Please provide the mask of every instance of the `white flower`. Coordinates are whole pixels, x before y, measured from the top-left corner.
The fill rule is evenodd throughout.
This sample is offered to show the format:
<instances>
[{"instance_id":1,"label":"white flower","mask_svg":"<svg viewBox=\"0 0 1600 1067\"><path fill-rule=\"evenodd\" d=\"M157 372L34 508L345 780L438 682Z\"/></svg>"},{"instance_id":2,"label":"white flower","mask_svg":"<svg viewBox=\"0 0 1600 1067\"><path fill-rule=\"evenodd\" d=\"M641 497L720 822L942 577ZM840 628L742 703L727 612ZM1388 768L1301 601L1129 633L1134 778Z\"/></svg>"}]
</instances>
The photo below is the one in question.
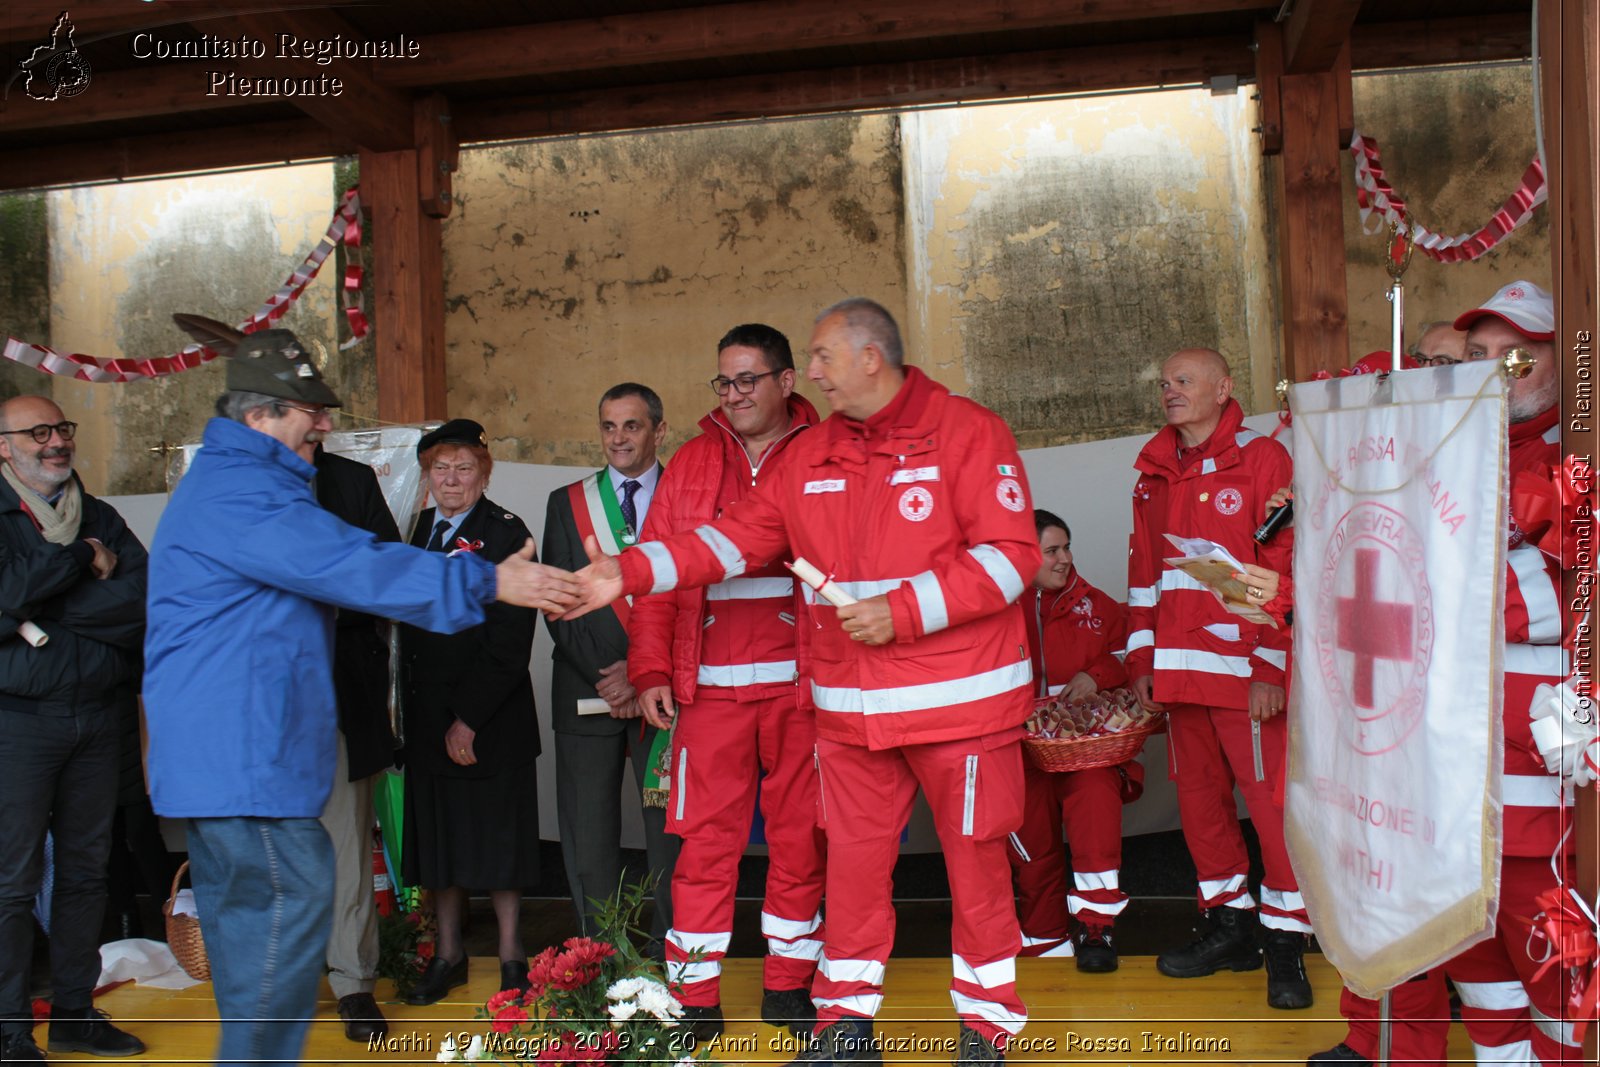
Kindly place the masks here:
<instances>
[{"instance_id":1,"label":"white flower","mask_svg":"<svg viewBox=\"0 0 1600 1067\"><path fill-rule=\"evenodd\" d=\"M618 1022L630 1020L639 1010L639 1003L634 1000L627 1000L620 1003L613 1004L608 1007L608 1013L611 1019Z\"/></svg>"},{"instance_id":2,"label":"white flower","mask_svg":"<svg viewBox=\"0 0 1600 1067\"><path fill-rule=\"evenodd\" d=\"M492 1058L492 1054L487 1047L482 1034L475 1034L471 1039L465 1054L465 1060L475 1060L480 1061Z\"/></svg>"},{"instance_id":3,"label":"white flower","mask_svg":"<svg viewBox=\"0 0 1600 1067\"><path fill-rule=\"evenodd\" d=\"M639 1008L660 1020L679 1017L684 1013L679 1001L672 997L665 987L659 983L650 981L640 990L637 996Z\"/></svg>"},{"instance_id":4,"label":"white flower","mask_svg":"<svg viewBox=\"0 0 1600 1067\"><path fill-rule=\"evenodd\" d=\"M630 999L636 996L642 988L651 983L648 979L641 977L632 977L619 980L611 985L605 994L608 999L621 1001Z\"/></svg>"},{"instance_id":5,"label":"white flower","mask_svg":"<svg viewBox=\"0 0 1600 1067\"><path fill-rule=\"evenodd\" d=\"M447 1034L441 1041L440 1048L436 1058L440 1062L452 1062L459 1061L463 1058L456 1045L453 1036Z\"/></svg>"}]
</instances>

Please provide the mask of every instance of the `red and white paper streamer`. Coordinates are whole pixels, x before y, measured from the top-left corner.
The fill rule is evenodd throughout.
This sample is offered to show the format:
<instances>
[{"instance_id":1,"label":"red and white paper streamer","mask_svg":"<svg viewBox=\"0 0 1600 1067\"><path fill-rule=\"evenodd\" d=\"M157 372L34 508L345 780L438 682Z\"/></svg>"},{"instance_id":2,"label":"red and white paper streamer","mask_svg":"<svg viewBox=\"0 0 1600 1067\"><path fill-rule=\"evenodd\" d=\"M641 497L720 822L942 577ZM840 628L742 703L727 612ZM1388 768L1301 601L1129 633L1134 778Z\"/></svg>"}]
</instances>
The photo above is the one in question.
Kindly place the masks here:
<instances>
[{"instance_id":1,"label":"red and white paper streamer","mask_svg":"<svg viewBox=\"0 0 1600 1067\"><path fill-rule=\"evenodd\" d=\"M357 188L352 188L345 193L322 240L279 288L238 328L248 334L272 325L297 301L331 252L341 243L347 245L347 255L358 261L346 267L342 299L353 338L340 348L345 348L363 339L370 329L360 304L361 266L359 262L361 235L360 201ZM148 359L104 358L75 353L64 353L7 336L3 357L46 373L91 382L121 382L160 377L191 369L218 357L215 351L193 343L173 355Z\"/></svg>"},{"instance_id":2,"label":"red and white paper streamer","mask_svg":"<svg viewBox=\"0 0 1600 1067\"><path fill-rule=\"evenodd\" d=\"M1364 232L1377 233L1379 228L1369 223L1374 212L1388 228L1401 227L1407 230L1416 247L1430 257L1443 263L1478 259L1531 217L1533 209L1547 199L1547 188L1543 166L1537 158L1527 168L1517 188L1486 224L1474 233L1448 237L1436 233L1420 223L1408 219L1406 203L1386 180L1375 141L1357 132L1352 139L1350 150L1355 162L1356 195Z\"/></svg>"}]
</instances>

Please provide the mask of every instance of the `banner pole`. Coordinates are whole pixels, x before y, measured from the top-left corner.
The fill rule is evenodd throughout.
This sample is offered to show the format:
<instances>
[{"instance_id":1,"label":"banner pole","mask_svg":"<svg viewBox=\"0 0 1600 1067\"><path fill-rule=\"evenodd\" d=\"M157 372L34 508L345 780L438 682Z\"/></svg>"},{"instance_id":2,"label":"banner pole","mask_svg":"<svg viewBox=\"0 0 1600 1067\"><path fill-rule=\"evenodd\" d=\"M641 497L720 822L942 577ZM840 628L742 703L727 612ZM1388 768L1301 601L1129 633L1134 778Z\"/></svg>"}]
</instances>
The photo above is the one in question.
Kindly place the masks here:
<instances>
[{"instance_id":1,"label":"banner pole","mask_svg":"<svg viewBox=\"0 0 1600 1067\"><path fill-rule=\"evenodd\" d=\"M1376 1067L1388 1067L1391 1054L1391 1029L1392 1025L1390 991L1386 989L1379 997L1379 1039Z\"/></svg>"}]
</instances>

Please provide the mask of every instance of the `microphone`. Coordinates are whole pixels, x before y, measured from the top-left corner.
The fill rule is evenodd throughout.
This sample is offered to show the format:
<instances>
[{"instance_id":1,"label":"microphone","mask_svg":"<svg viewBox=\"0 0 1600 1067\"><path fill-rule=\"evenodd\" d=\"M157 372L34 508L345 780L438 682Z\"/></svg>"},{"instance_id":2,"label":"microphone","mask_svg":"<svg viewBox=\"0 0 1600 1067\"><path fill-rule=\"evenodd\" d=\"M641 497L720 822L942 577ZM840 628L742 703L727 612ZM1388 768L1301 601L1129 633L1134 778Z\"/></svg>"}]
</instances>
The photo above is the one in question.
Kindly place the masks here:
<instances>
[{"instance_id":1,"label":"microphone","mask_svg":"<svg viewBox=\"0 0 1600 1067\"><path fill-rule=\"evenodd\" d=\"M1262 524L1253 534L1253 539L1256 543L1264 545L1271 540L1280 529L1292 520L1293 501L1290 500L1270 513Z\"/></svg>"}]
</instances>

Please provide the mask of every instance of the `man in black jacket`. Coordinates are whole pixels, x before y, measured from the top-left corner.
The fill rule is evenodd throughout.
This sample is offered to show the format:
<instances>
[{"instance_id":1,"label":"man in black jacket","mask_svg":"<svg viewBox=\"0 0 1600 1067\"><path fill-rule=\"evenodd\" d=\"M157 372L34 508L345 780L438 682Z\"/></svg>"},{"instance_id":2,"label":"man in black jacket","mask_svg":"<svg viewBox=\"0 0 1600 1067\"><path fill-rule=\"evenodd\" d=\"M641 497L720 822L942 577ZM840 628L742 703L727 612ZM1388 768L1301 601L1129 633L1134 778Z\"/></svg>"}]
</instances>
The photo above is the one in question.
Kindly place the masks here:
<instances>
[{"instance_id":1,"label":"man in black jacket","mask_svg":"<svg viewBox=\"0 0 1600 1067\"><path fill-rule=\"evenodd\" d=\"M546 620L554 643L552 685L553 727L556 745L557 807L563 858L582 934L595 934L595 903L616 894L623 871L620 841L624 768L631 755L635 781L645 791L647 765L658 731L644 721L627 676L626 600L574 621ZM593 532L603 545L635 543L662 469L656 453L667 431L660 397L647 386L624 382L607 391L599 405L599 430L608 466L578 482L554 491L549 499L541 551L547 564L575 571L585 565L584 536ZM665 807L663 803L643 806L647 864L656 879L651 952L658 955L671 919L670 885L680 839L665 832Z\"/></svg>"},{"instance_id":2,"label":"man in black jacket","mask_svg":"<svg viewBox=\"0 0 1600 1067\"><path fill-rule=\"evenodd\" d=\"M117 787L120 737L118 710L137 690L144 628L147 552L114 509L86 493L73 471L75 425L47 397L21 396L0 404L0 637L0 860L0 1051L5 1063L45 1060L33 1037L29 990L33 929L30 907L42 879L42 847L47 829L54 838L54 885L50 927L53 997L48 1043L51 1050L124 1057L145 1051L142 1041L112 1025L91 1003L100 968L98 939L106 898L106 876Z\"/></svg>"},{"instance_id":3,"label":"man in black jacket","mask_svg":"<svg viewBox=\"0 0 1600 1067\"><path fill-rule=\"evenodd\" d=\"M334 787L321 819L334 847L335 872L332 932L327 953L330 983L348 1040L363 1042L387 1034L387 1024L373 995L379 955L378 923L371 868L374 777L394 763L395 743L388 710L389 662L386 623L367 613L340 610L337 615L333 672L339 724L339 752ZM380 541L399 542L400 534L371 467L317 447L315 489L318 503L341 519L376 535Z\"/></svg>"}]
</instances>

